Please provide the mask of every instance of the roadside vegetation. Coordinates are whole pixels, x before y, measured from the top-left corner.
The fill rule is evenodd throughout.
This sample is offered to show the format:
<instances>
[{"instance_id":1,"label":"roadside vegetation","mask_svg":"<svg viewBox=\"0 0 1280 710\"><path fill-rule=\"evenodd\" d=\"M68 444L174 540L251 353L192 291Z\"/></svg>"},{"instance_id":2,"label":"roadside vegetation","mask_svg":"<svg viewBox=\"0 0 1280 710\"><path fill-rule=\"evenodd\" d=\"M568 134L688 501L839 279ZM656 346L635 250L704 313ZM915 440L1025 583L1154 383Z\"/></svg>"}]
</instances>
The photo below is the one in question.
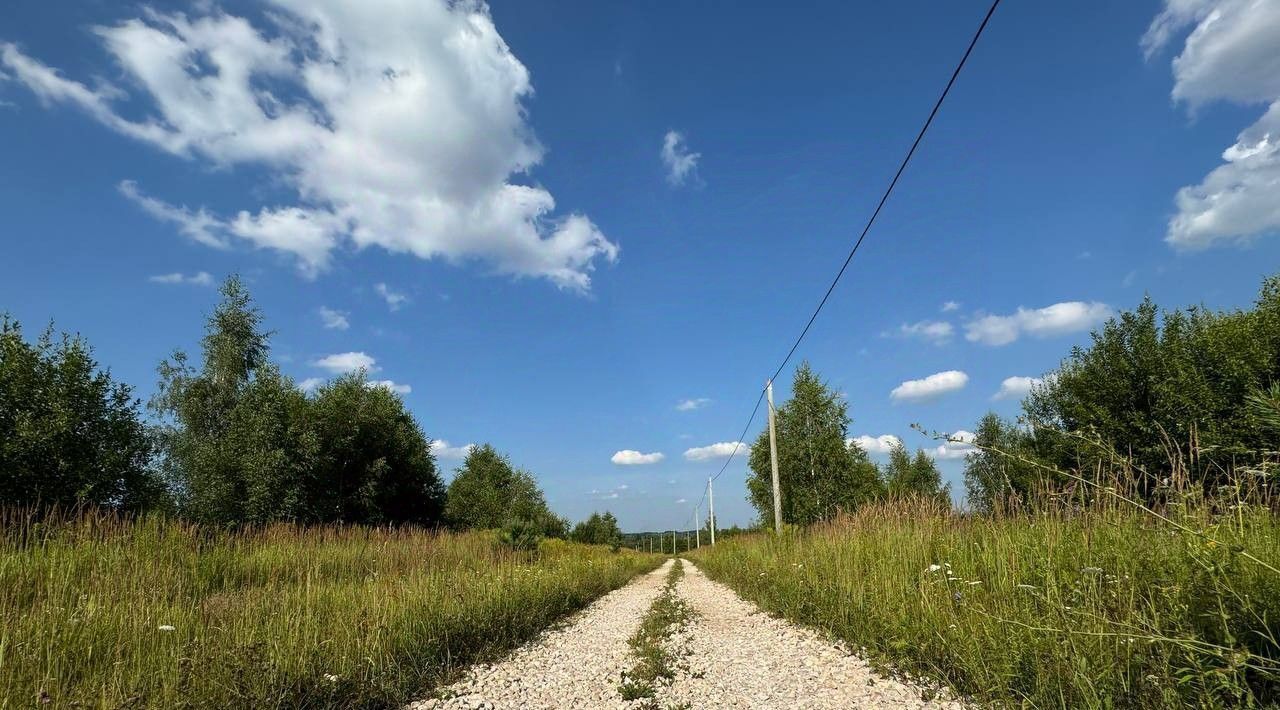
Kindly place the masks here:
<instances>
[{"instance_id":1,"label":"roadside vegetation","mask_svg":"<svg viewBox=\"0 0 1280 710\"><path fill-rule=\"evenodd\" d=\"M1016 422L988 413L973 433L933 434L953 449L969 448L965 464L966 510L956 511L922 456L897 448L882 469L848 440L848 405L805 366L797 370L793 399L778 410L784 532L731 537L693 553L705 571L772 612L832 633L891 669L930 676L977 700L1027 707L1280 707L1280 323L1280 276L1265 280L1254 308L1220 313L1196 307L1163 312L1149 299L1112 319L1033 387ZM772 522L767 433L762 433L751 450L749 496L763 521Z\"/></svg>"},{"instance_id":2,"label":"roadside vegetation","mask_svg":"<svg viewBox=\"0 0 1280 710\"><path fill-rule=\"evenodd\" d=\"M667 575L664 587L644 617L638 630L628 641L638 659L632 671L625 672L618 689L623 700L653 699L659 683L669 683L675 676L677 659L666 645L666 641L677 630L690 621L693 611L685 601L676 594L676 586L683 574L682 561L676 558Z\"/></svg>"},{"instance_id":3,"label":"roadside vegetation","mask_svg":"<svg viewBox=\"0 0 1280 710\"><path fill-rule=\"evenodd\" d=\"M245 285L234 276L224 283L196 355L176 352L158 366L159 384L146 405L95 361L84 339L47 330L33 341L8 316L0 316L0 707L390 707L424 693L461 665L496 655L660 562L659 557L618 550L616 520L606 512L587 521L571 544L569 522L551 512L535 478L490 444L473 447L447 486L429 438L391 384L371 380L362 368L321 383L295 384L270 357L270 334Z\"/></svg>"},{"instance_id":4,"label":"roadside vegetation","mask_svg":"<svg viewBox=\"0 0 1280 710\"><path fill-rule=\"evenodd\" d=\"M541 629L660 563L659 557L547 539L532 554L506 548L492 532L440 533L414 528L276 525L221 531L151 515L131 520L107 513L39 516L7 508L0 526L0 707L29 707L46 703L53 707L394 707L422 695L468 663L491 658L536 635Z\"/></svg>"}]
</instances>

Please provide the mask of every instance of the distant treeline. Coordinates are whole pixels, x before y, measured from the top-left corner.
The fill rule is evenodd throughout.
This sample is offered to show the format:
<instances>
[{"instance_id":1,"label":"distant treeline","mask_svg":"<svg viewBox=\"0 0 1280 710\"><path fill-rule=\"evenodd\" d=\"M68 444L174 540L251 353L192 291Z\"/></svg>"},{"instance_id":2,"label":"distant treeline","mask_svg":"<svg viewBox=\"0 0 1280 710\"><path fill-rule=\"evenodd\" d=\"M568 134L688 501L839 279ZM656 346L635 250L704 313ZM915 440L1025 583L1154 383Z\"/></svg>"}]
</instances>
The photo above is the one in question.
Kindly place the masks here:
<instances>
[{"instance_id":1,"label":"distant treeline","mask_svg":"<svg viewBox=\"0 0 1280 710\"><path fill-rule=\"evenodd\" d=\"M1198 307L1162 312L1148 296L1135 310L1121 313L1092 335L1092 345L1074 348L1056 371L1047 374L1022 402L1023 416L1012 422L990 412L978 423L964 474L969 507L982 513L1077 484L1077 495L1090 495L1081 478L1102 485L1118 484L1141 499L1153 502L1173 487L1209 491L1228 482L1246 481L1267 493L1276 488L1280 442L1280 275L1267 278L1252 309L1217 312ZM885 498L918 497L945 499L949 495L931 458L922 449L911 455L900 444L891 451L887 464L879 467L849 437L848 402L824 383L805 362L795 371L792 399L777 409L777 439L783 520L790 524L810 524ZM763 521L773 521L769 440L765 428L750 449L748 497Z\"/></svg>"},{"instance_id":2,"label":"distant treeline","mask_svg":"<svg viewBox=\"0 0 1280 710\"><path fill-rule=\"evenodd\" d=\"M82 338L55 334L51 326L33 343L26 340L18 322L0 315L0 505L38 507L90 505L130 512L161 510L196 522L224 526L274 522L447 525L457 528L516 527L527 542L530 536L572 537L586 542L614 544L619 534L613 515L596 515L570 531L568 521L551 512L533 476L487 444L473 448L446 489L427 437L396 392L369 380L364 370L342 375L307 393L270 360L269 332L241 279L230 277L221 287L222 300L208 318L198 359L178 351L159 365L159 384L146 417L130 386L116 381L94 361L90 347Z\"/></svg>"}]
</instances>

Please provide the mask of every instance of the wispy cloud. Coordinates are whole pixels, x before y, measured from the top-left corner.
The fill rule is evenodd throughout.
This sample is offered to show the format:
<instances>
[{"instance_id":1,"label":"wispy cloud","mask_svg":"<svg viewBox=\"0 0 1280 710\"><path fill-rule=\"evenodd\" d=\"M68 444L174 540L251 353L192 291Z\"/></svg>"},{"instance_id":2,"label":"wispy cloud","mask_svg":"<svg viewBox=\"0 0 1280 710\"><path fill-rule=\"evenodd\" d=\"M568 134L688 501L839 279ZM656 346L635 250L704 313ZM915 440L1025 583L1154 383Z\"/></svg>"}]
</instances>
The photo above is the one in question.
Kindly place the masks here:
<instances>
[{"instance_id":1,"label":"wispy cloud","mask_svg":"<svg viewBox=\"0 0 1280 710\"><path fill-rule=\"evenodd\" d=\"M318 310L318 311L324 326L327 329L347 330L350 324L346 313L322 306Z\"/></svg>"},{"instance_id":2,"label":"wispy cloud","mask_svg":"<svg viewBox=\"0 0 1280 710\"><path fill-rule=\"evenodd\" d=\"M409 300L407 295L396 291L384 283L377 283L374 287L377 294L384 299L390 311L397 311Z\"/></svg>"},{"instance_id":3,"label":"wispy cloud","mask_svg":"<svg viewBox=\"0 0 1280 710\"><path fill-rule=\"evenodd\" d=\"M674 186L679 186L697 177L697 164L701 157L700 153L692 152L688 149L683 134L674 130L670 130L665 134L660 154L663 163L667 169L667 181Z\"/></svg>"},{"instance_id":4,"label":"wispy cloud","mask_svg":"<svg viewBox=\"0 0 1280 710\"><path fill-rule=\"evenodd\" d=\"M943 345L950 341L954 333L954 328L951 323L943 321L932 321L926 320L911 324L901 324L896 330L883 333L883 337L896 337L917 339L937 345Z\"/></svg>"},{"instance_id":5,"label":"wispy cloud","mask_svg":"<svg viewBox=\"0 0 1280 710\"><path fill-rule=\"evenodd\" d=\"M710 404L712 400L708 398L703 397L701 398L693 398L683 400L677 403L676 408L679 411L690 411L702 408Z\"/></svg>"},{"instance_id":6,"label":"wispy cloud","mask_svg":"<svg viewBox=\"0 0 1280 710\"><path fill-rule=\"evenodd\" d=\"M210 286L214 285L214 279L208 272L201 271L190 275L187 275L177 272L167 274L155 275L148 277L148 281L159 284L176 285L181 284L201 286Z\"/></svg>"}]
</instances>

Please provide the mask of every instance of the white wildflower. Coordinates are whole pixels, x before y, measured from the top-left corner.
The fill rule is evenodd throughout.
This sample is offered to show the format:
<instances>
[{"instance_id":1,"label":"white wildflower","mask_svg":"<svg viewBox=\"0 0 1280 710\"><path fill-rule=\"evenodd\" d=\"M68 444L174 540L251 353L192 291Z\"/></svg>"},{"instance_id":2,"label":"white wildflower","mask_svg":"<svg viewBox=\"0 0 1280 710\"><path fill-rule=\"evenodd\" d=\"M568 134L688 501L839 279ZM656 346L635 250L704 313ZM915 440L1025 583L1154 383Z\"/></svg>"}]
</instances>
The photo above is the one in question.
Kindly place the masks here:
<instances>
[{"instance_id":1,"label":"white wildflower","mask_svg":"<svg viewBox=\"0 0 1280 710\"><path fill-rule=\"evenodd\" d=\"M942 569L941 565L934 563L927 568L927 572L932 573L936 572Z\"/></svg>"},{"instance_id":2,"label":"white wildflower","mask_svg":"<svg viewBox=\"0 0 1280 710\"><path fill-rule=\"evenodd\" d=\"M170 632L175 631L175 627L171 625L160 625L157 630L164 632Z\"/></svg>"}]
</instances>

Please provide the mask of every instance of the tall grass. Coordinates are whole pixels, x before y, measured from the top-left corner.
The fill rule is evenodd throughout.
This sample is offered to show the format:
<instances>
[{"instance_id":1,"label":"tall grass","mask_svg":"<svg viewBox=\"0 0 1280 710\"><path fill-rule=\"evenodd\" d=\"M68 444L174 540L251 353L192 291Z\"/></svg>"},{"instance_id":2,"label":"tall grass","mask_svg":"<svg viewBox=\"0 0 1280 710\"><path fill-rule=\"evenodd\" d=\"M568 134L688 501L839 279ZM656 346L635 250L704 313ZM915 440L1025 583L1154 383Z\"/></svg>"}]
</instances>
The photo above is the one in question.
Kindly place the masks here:
<instances>
[{"instance_id":1,"label":"tall grass","mask_svg":"<svg viewBox=\"0 0 1280 710\"><path fill-rule=\"evenodd\" d=\"M824 629L892 668L930 676L975 699L1031 707L1246 707L1280 705L1280 574L1280 520L1264 507L1239 501L1231 505L1173 505L1158 518L1146 511L1111 504L1046 506L1014 515L962 516L921 501L881 504L809 530L732 539L694 555L705 571L766 608L795 621Z\"/></svg>"},{"instance_id":2,"label":"tall grass","mask_svg":"<svg viewBox=\"0 0 1280 710\"><path fill-rule=\"evenodd\" d=\"M0 707L252 707L394 707L442 682L461 665L495 655L531 637L548 624L659 564L660 558L547 540L536 554L514 552L500 545L492 532L454 534L352 527L301 528L281 526L238 532L216 532L151 516L129 521L101 513L39 520L16 510L0 511Z\"/></svg>"}]
</instances>

